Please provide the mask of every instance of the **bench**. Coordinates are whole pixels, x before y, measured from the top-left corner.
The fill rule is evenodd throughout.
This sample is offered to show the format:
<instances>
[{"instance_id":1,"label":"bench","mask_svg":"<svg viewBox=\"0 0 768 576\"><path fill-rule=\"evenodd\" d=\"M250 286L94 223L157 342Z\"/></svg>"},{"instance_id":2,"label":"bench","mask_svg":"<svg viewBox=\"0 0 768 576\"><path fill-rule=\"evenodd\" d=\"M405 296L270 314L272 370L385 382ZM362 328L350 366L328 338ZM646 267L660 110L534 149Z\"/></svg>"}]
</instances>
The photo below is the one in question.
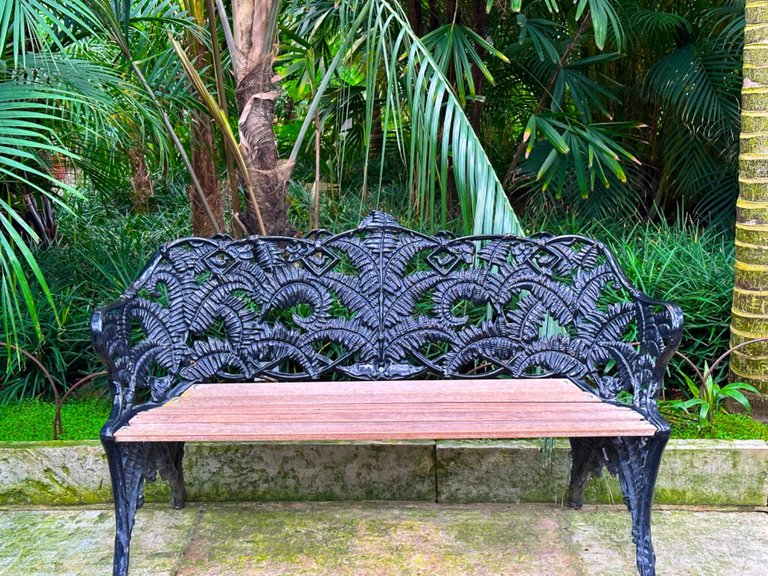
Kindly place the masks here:
<instances>
[{"instance_id":1,"label":"bench","mask_svg":"<svg viewBox=\"0 0 768 576\"><path fill-rule=\"evenodd\" d=\"M184 506L183 455L186 441L434 440L539 437L568 437L573 451L568 505L579 509L588 480L605 468L618 476L631 519L639 574L655 575L650 516L656 473L670 430L656 408L666 366L681 337L682 313L676 305L649 299L631 285L603 244L580 236L481 236L457 238L445 233L431 236L401 227L391 216L376 211L355 229L336 235L317 230L302 238L252 237L236 241L225 237L183 239L164 245L119 301L95 311L92 323L94 349L107 365L114 406L100 436L108 459L115 501L116 527L113 575L126 576L135 511L143 504L143 484L159 475L170 483L173 507Z\"/></svg>"}]
</instances>

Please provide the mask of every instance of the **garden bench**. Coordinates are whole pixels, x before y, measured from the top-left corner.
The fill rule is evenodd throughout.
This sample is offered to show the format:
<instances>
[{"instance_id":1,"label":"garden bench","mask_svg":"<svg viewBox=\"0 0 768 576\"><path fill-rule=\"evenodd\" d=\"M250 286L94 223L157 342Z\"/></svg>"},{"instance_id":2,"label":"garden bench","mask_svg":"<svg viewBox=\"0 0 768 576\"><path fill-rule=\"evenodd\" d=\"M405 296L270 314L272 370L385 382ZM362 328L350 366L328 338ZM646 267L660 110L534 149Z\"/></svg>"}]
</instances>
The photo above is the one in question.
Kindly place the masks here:
<instances>
[{"instance_id":1,"label":"garden bench","mask_svg":"<svg viewBox=\"0 0 768 576\"><path fill-rule=\"evenodd\" d=\"M573 452L568 504L579 509L587 481L604 467L618 475L631 518L639 572L644 576L656 573L650 528L651 502L660 458L670 431L656 407L666 365L681 337L682 315L678 306L649 299L631 286L604 244L579 236L431 236L401 227L392 217L377 211L352 230L336 235L317 230L302 238L251 237L237 241L224 237L183 239L164 245L120 300L93 313L93 346L107 366L115 402L101 436L110 468L116 509L114 576L126 576L134 515L143 502L143 484L159 474L170 482L173 506L184 506L182 462L185 441L431 440L568 436Z\"/></svg>"}]
</instances>

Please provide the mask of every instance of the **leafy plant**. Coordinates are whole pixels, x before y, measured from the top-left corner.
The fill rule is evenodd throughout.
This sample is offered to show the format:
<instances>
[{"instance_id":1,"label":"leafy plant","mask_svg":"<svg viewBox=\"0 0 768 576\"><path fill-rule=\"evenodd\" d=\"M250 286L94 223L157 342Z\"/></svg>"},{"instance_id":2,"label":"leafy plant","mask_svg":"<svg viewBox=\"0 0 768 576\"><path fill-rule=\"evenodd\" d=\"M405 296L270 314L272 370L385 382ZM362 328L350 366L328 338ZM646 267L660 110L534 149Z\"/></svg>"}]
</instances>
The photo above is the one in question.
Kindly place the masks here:
<instances>
[{"instance_id":1,"label":"leafy plant","mask_svg":"<svg viewBox=\"0 0 768 576\"><path fill-rule=\"evenodd\" d=\"M742 382L734 382L721 386L716 382L713 373L718 364L724 361L732 352L750 344L767 341L768 338L761 338L747 341L732 347L714 361L711 367L705 362L704 369L702 373L691 360L678 352L695 372L698 382L683 373L683 377L692 397L686 400L675 400L668 403L671 408L681 410L687 413L694 408L700 429L712 426L714 415L725 410L725 402L730 399L738 402L748 414L750 410L750 402L743 392L748 392L760 395L759 390L750 384Z\"/></svg>"},{"instance_id":2,"label":"leafy plant","mask_svg":"<svg viewBox=\"0 0 768 576\"><path fill-rule=\"evenodd\" d=\"M84 198L73 203L74 212L62 214L59 224L63 241L45 250L36 250L34 254L45 274L59 314L57 320L49 306L44 305L44 295L39 287L32 287L32 294L40 309L39 322L45 337L41 342L36 339L31 319L27 316L19 326L19 347L39 361L39 366L24 354L0 377L0 404L12 403L24 398L52 398L51 383L62 393L82 377L100 371L101 367L93 354L90 341L90 316L95 306L115 300L130 282L136 278L150 257L163 242L188 234L189 206L185 196L175 187L168 190L158 189L157 210L146 214L115 214L115 206L104 207L95 193L86 191ZM6 363L13 352L0 345L0 362ZM0 321L11 311L1 308Z\"/></svg>"},{"instance_id":3,"label":"leafy plant","mask_svg":"<svg viewBox=\"0 0 768 576\"><path fill-rule=\"evenodd\" d=\"M451 187L455 187L463 229L477 233L521 232L521 227L492 165L464 110L462 99L472 95L475 85L468 82L470 62L461 65L455 60L457 52L478 64L471 54L477 47L493 48L484 39L455 28L443 28L439 33L423 39L415 33L400 4L396 2L365 0L334 5L339 23L337 49L314 93L290 160L297 160L305 132L314 121L314 115L343 61L346 67L364 71L365 113L363 119L349 118L353 124L361 122L365 162L362 194L366 193L373 133L381 133L379 176L379 187L384 179L386 150L394 146L408 167L408 186L411 191L411 205L428 228L441 221L443 228L449 219L448 198ZM313 10L309 2L298 8L317 20L317 30L330 12ZM445 74L450 63L454 72L461 75L463 88L456 90ZM307 28L306 18L295 16L290 21Z\"/></svg>"},{"instance_id":4,"label":"leafy plant","mask_svg":"<svg viewBox=\"0 0 768 576\"><path fill-rule=\"evenodd\" d=\"M684 400L676 400L670 401L669 406L674 409L682 410L688 413L693 409L697 419L699 428L712 427L714 415L719 412L725 410L724 404L726 400L731 399L743 406L746 411L750 412L750 402L743 392L759 393L755 387L749 384L741 382L734 382L721 386L715 381L709 369L705 363L706 379L702 382L698 383L688 376L682 375L691 394L691 398Z\"/></svg>"}]
</instances>

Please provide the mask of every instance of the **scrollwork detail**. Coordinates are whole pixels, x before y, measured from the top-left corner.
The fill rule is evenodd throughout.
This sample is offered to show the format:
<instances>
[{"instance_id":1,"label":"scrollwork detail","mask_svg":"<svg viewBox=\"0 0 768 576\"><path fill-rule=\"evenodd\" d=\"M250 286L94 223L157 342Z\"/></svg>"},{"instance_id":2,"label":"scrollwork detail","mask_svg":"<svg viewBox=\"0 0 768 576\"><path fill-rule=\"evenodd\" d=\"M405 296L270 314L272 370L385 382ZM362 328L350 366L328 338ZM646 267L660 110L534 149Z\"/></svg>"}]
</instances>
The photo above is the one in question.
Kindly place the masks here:
<instances>
[{"instance_id":1,"label":"scrollwork detail","mask_svg":"<svg viewBox=\"0 0 768 576\"><path fill-rule=\"evenodd\" d=\"M119 302L99 310L94 317L94 344L108 367L123 410L139 404L138 392L146 388L151 402L162 402L190 383L205 381L328 378L393 379L419 376L452 378L567 375L605 399L617 400L622 393L631 393L634 406L643 413L655 409L666 363L681 334L682 317L677 306L648 299L629 283L612 255L602 243L578 236L489 236L456 238L446 233L431 236L401 227L391 216L375 212L355 229L335 235L318 230L301 239L260 237L235 240L225 237L183 239L164 246Z\"/></svg>"}]
</instances>

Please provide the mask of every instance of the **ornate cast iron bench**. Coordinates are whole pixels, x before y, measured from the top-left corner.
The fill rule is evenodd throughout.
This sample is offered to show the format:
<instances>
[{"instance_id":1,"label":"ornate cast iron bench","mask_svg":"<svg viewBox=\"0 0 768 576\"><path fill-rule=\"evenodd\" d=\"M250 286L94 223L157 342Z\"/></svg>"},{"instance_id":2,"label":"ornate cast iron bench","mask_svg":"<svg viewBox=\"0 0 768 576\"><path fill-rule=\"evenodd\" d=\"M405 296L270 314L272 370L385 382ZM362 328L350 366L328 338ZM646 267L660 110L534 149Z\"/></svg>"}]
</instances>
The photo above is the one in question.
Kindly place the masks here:
<instances>
[{"instance_id":1,"label":"ornate cast iron bench","mask_svg":"<svg viewBox=\"0 0 768 576\"><path fill-rule=\"evenodd\" d=\"M677 305L651 300L631 286L608 250L598 242L578 236L474 237L430 236L400 227L389 215L374 212L355 229L335 236L319 230L301 239L254 237L242 240L189 238L166 244L118 302L95 311L92 328L95 349L107 365L114 398L112 412L101 433L113 483L116 514L114 576L126 576L134 515L143 502L143 483L160 475L170 482L174 507L184 506L182 463L185 441L225 441L570 437L573 459L568 504L579 509L587 481L604 467L618 476L631 515L639 572L644 576L655 574L650 525L651 503L659 461L670 432L656 405L667 363L681 336L682 315Z\"/></svg>"}]
</instances>

